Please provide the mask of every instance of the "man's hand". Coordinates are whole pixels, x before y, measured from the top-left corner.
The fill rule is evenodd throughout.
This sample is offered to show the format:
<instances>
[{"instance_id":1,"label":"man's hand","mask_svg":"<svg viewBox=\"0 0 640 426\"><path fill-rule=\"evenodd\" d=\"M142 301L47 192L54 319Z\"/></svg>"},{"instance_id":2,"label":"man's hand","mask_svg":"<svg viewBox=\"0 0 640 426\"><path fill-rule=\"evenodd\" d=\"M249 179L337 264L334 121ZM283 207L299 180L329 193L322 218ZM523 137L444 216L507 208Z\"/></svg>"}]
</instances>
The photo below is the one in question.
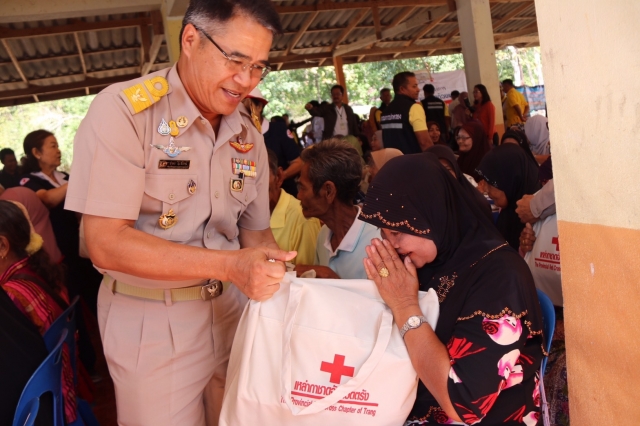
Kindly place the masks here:
<instances>
[{"instance_id":1,"label":"man's hand","mask_svg":"<svg viewBox=\"0 0 640 426\"><path fill-rule=\"evenodd\" d=\"M301 276L304 273L310 270L316 270L316 278L340 279L337 273L330 268L325 266L315 265L296 265L295 269L297 276Z\"/></svg>"},{"instance_id":2,"label":"man's hand","mask_svg":"<svg viewBox=\"0 0 640 426\"><path fill-rule=\"evenodd\" d=\"M531 251L536 240L536 237L531 225L531 224L527 223L525 227L521 233L520 240L520 250L524 253Z\"/></svg>"},{"instance_id":3,"label":"man's hand","mask_svg":"<svg viewBox=\"0 0 640 426\"><path fill-rule=\"evenodd\" d=\"M534 195L524 195L523 198L517 201L516 204L517 205L516 212L520 218L521 222L526 223L532 224L538 221L538 218L534 216L532 212L530 207L531 201L534 197Z\"/></svg>"},{"instance_id":4,"label":"man's hand","mask_svg":"<svg viewBox=\"0 0 640 426\"><path fill-rule=\"evenodd\" d=\"M286 272L286 267L284 262L292 260L297 254L295 251L290 252L264 247L256 247L238 250L229 266L228 273L229 280L233 282L246 296L253 300L262 301L269 299L279 288L279 284Z\"/></svg>"}]
</instances>

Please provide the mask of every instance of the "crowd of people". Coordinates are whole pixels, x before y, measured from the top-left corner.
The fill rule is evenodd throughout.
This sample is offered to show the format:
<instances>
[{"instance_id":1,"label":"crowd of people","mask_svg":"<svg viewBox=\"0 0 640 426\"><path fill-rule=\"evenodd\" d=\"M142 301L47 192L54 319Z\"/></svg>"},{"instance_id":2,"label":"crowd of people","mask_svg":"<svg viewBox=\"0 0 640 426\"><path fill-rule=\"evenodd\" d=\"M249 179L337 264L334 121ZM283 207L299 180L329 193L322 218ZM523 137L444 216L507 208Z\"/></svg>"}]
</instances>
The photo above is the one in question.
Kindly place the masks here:
<instances>
[{"instance_id":1,"label":"crowd of people","mask_svg":"<svg viewBox=\"0 0 640 426\"><path fill-rule=\"evenodd\" d=\"M365 121L344 102L345 88L337 84L330 88L328 102L310 101L305 106L310 120L299 136L287 116L264 117L268 101L256 87L269 70L265 63L273 35L280 31L279 19L268 0L239 0L227 9L216 2L192 0L183 22L181 57L174 67L140 79L112 86L97 96L76 135L72 176L59 170L62 156L54 133L39 129L24 136L22 161L8 148L0 150L0 297L11 302L41 336L76 295L84 306L79 322L79 358L85 381L94 374L95 355L81 318L86 315L99 319L109 370L115 384L119 421L123 424L217 424L230 345L246 299L267 300L274 292L287 269L307 277L373 280L403 333L409 354L420 379L416 402L406 424L540 424L539 367L543 354L542 320L534 277L523 258L537 243L532 225L556 216L547 118L529 115L528 103L508 79L501 84L506 132L498 140L494 105L484 84L475 85L472 93L453 91L449 105L434 95L434 85L419 87L415 74L407 71L396 74ZM418 290L435 289L441 305L438 327L421 326ZM561 343L555 342L551 365L555 389L567 390ZM567 394L549 392L553 425L568 423ZM65 366L65 420L75 421L74 395L79 391ZM126 89L142 83L155 94L155 103L141 105ZM106 120L124 135L116 142L102 128ZM203 85L198 71L211 66L219 72L207 74L209 86ZM15 381L13 404L25 382ZM561 328L562 305L556 306ZM249 53L230 57L225 51ZM153 391L154 401L143 396Z\"/></svg>"}]
</instances>

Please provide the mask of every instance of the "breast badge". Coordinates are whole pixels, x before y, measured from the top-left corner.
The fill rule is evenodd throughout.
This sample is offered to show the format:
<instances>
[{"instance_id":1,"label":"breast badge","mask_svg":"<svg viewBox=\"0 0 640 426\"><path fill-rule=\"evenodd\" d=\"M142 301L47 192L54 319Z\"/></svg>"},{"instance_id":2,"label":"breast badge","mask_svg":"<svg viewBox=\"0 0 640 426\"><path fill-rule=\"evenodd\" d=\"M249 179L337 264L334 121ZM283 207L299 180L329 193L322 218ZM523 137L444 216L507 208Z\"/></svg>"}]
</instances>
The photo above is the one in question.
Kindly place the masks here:
<instances>
[{"instance_id":1,"label":"breast badge","mask_svg":"<svg viewBox=\"0 0 640 426\"><path fill-rule=\"evenodd\" d=\"M171 129L165 119L163 118L157 129L158 133L161 135L166 136L170 134L171 130Z\"/></svg>"},{"instance_id":2,"label":"breast badge","mask_svg":"<svg viewBox=\"0 0 640 426\"><path fill-rule=\"evenodd\" d=\"M181 116L176 119L176 123L179 128L183 128L187 126L188 124L188 120L185 116Z\"/></svg>"},{"instance_id":3,"label":"breast badge","mask_svg":"<svg viewBox=\"0 0 640 426\"><path fill-rule=\"evenodd\" d=\"M151 144L151 146L162 151L166 154L171 158L175 158L183 152L189 151L192 147L180 146L175 145L174 137L171 137L169 145L167 146L156 144Z\"/></svg>"},{"instance_id":4,"label":"breast badge","mask_svg":"<svg viewBox=\"0 0 640 426\"><path fill-rule=\"evenodd\" d=\"M161 228L165 230L170 228L174 226L178 223L178 218L172 209L170 209L167 213L160 216L158 220L158 223Z\"/></svg>"}]
</instances>

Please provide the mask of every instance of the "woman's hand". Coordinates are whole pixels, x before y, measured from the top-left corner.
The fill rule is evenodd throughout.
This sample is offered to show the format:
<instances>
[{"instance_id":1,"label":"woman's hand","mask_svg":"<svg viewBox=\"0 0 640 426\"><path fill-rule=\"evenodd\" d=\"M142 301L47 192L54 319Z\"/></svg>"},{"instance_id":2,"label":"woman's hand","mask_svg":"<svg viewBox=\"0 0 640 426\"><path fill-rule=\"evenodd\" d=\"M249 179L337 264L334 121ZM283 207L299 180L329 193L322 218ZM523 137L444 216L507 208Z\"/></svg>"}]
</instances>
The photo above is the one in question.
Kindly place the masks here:
<instances>
[{"instance_id":1,"label":"woman's hand","mask_svg":"<svg viewBox=\"0 0 640 426\"><path fill-rule=\"evenodd\" d=\"M390 308L394 314L409 307L418 306L418 293L419 285L416 268L408 256L402 261L396 251L391 245L388 240L373 239L371 245L366 247L368 258L364 259L365 270L369 279L374 281L382 298ZM380 271L382 270L384 276L388 272L388 276L382 277ZM387 271L383 271L385 267Z\"/></svg>"}]
</instances>

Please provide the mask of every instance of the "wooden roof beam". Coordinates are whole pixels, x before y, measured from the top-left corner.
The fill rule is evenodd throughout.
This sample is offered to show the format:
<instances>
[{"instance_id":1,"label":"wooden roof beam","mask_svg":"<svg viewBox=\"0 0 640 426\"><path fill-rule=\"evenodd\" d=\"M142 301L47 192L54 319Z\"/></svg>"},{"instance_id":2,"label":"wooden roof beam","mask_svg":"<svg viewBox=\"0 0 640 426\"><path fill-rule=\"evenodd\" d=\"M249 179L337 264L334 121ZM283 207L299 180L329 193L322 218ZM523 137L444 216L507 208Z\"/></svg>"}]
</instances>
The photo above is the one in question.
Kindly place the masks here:
<instances>
[{"instance_id":1,"label":"wooden roof beam","mask_svg":"<svg viewBox=\"0 0 640 426\"><path fill-rule=\"evenodd\" d=\"M417 26L424 25L425 21L424 16L418 15L413 18L406 21L391 28L385 28L381 33L381 37L379 38L375 35L368 36L346 46L340 47L334 50L334 56L339 56L351 51L359 49L387 38L393 37ZM442 7L432 12L430 11L431 20L444 19L449 13L447 7Z\"/></svg>"},{"instance_id":2,"label":"wooden roof beam","mask_svg":"<svg viewBox=\"0 0 640 426\"><path fill-rule=\"evenodd\" d=\"M288 6L275 6L275 10L280 14L292 14L304 12L315 12L332 11L354 9L371 9L374 5L380 8L384 8L408 6L431 6L446 5L448 0L359 0L361 1L343 2L339 3L330 1L316 4Z\"/></svg>"},{"instance_id":3,"label":"wooden roof beam","mask_svg":"<svg viewBox=\"0 0 640 426\"><path fill-rule=\"evenodd\" d=\"M348 26L345 28L343 30L335 40L330 49L332 51L337 48L340 43L346 39L351 32L359 23L364 17L368 11L367 9L364 9L359 12L356 15L350 22Z\"/></svg>"},{"instance_id":4,"label":"wooden roof beam","mask_svg":"<svg viewBox=\"0 0 640 426\"><path fill-rule=\"evenodd\" d=\"M16 57L8 43L8 41L2 38L2 43L14 66L20 77L24 83L29 84L29 81L23 71ZM36 94L32 95L35 102L40 102Z\"/></svg>"},{"instance_id":5,"label":"wooden roof beam","mask_svg":"<svg viewBox=\"0 0 640 426\"><path fill-rule=\"evenodd\" d=\"M150 72L151 68L155 62L160 49L165 38L164 34L154 34L152 40L150 47L149 54L149 58L148 62L144 63L141 69L141 74L142 76L146 75Z\"/></svg>"},{"instance_id":6,"label":"wooden roof beam","mask_svg":"<svg viewBox=\"0 0 640 426\"><path fill-rule=\"evenodd\" d=\"M449 14L448 9L443 9L447 11L446 12L435 18L424 28L420 31L409 41L405 43L405 47L413 45L417 41L432 30L436 26L446 18Z\"/></svg>"},{"instance_id":7,"label":"wooden roof beam","mask_svg":"<svg viewBox=\"0 0 640 426\"><path fill-rule=\"evenodd\" d=\"M72 19L69 24L56 26L16 29L0 27L0 39L11 38L35 37L48 35L90 31L104 30L117 28L132 27L147 25L154 25L153 18L136 18L115 20L88 22L77 19Z\"/></svg>"},{"instance_id":8,"label":"wooden roof beam","mask_svg":"<svg viewBox=\"0 0 640 426\"><path fill-rule=\"evenodd\" d=\"M493 26L494 32L507 22L513 18L517 15L530 7L532 3L530 2L525 2L508 13L496 22Z\"/></svg>"},{"instance_id":9,"label":"wooden roof beam","mask_svg":"<svg viewBox=\"0 0 640 426\"><path fill-rule=\"evenodd\" d=\"M374 5L371 9L372 13L372 16L374 24L375 31L375 35L378 40L382 39L382 28L380 18L380 14L379 9L377 5Z\"/></svg>"},{"instance_id":10,"label":"wooden roof beam","mask_svg":"<svg viewBox=\"0 0 640 426\"><path fill-rule=\"evenodd\" d=\"M299 29L287 47L285 51L285 55L290 54L291 50L294 49L297 44L304 35L309 27L316 18L320 12L316 11L309 14L305 20L301 25Z\"/></svg>"},{"instance_id":11,"label":"wooden roof beam","mask_svg":"<svg viewBox=\"0 0 640 426\"><path fill-rule=\"evenodd\" d=\"M73 34L76 46L80 60L83 73L86 77L87 71L86 63L85 61L83 53L78 34L79 33L75 32Z\"/></svg>"}]
</instances>

